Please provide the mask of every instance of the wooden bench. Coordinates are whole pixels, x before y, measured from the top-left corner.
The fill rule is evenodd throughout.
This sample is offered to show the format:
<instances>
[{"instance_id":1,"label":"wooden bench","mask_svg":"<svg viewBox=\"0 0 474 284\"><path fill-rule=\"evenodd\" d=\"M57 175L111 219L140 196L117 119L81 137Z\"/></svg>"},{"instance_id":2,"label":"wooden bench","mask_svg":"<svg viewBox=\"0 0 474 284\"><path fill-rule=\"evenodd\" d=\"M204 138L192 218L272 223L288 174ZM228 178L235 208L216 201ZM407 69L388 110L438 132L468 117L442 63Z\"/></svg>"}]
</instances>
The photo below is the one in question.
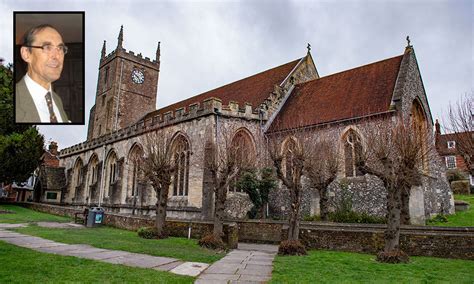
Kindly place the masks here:
<instances>
[{"instance_id":1,"label":"wooden bench","mask_svg":"<svg viewBox=\"0 0 474 284\"><path fill-rule=\"evenodd\" d=\"M90 209L86 208L82 211L76 212L74 214L74 222L86 225L87 216Z\"/></svg>"}]
</instances>

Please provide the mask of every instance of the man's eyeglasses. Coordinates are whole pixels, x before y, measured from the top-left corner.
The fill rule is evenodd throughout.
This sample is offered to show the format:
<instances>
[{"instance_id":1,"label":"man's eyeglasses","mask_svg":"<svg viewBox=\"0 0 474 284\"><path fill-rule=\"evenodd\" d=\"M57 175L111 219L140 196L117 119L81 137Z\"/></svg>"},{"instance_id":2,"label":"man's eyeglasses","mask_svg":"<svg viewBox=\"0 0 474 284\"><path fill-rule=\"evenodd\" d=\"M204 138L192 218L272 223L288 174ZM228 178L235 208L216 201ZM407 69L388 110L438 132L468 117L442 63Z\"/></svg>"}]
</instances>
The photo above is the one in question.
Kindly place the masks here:
<instances>
[{"instance_id":1,"label":"man's eyeglasses","mask_svg":"<svg viewBox=\"0 0 474 284\"><path fill-rule=\"evenodd\" d=\"M55 50L56 50L61 54L67 54L68 50L68 47L64 45L55 46L50 44L45 44L47 45L39 46L26 46L24 47L34 48L38 48L42 49L44 53L50 54Z\"/></svg>"}]
</instances>

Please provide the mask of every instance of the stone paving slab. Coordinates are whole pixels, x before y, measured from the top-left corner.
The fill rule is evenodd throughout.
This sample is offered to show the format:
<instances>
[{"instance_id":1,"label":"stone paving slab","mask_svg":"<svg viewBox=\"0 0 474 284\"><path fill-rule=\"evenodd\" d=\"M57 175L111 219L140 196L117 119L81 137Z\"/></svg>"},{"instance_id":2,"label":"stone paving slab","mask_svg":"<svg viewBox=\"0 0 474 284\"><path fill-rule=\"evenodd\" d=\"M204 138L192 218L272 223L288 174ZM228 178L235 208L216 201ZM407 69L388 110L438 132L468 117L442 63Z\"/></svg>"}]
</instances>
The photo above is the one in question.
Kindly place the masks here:
<instances>
[{"instance_id":1,"label":"stone paving slab","mask_svg":"<svg viewBox=\"0 0 474 284\"><path fill-rule=\"evenodd\" d=\"M225 281L238 280L240 276L241 275L235 274L218 274L204 273L206 274L202 274L199 278L201 280L216 280Z\"/></svg>"},{"instance_id":2,"label":"stone paving slab","mask_svg":"<svg viewBox=\"0 0 474 284\"><path fill-rule=\"evenodd\" d=\"M50 222L37 222L36 224L41 227L54 228L85 228L84 225L80 224L72 223L68 223Z\"/></svg>"},{"instance_id":3,"label":"stone paving slab","mask_svg":"<svg viewBox=\"0 0 474 284\"><path fill-rule=\"evenodd\" d=\"M88 258L96 260L104 260L111 259L119 257L123 257L130 254L129 252L122 251L108 250L104 250L104 251L91 255L88 256Z\"/></svg>"},{"instance_id":4,"label":"stone paving slab","mask_svg":"<svg viewBox=\"0 0 474 284\"><path fill-rule=\"evenodd\" d=\"M238 250L247 250L257 252L277 253L278 251L278 247L277 245L263 244L258 244L242 243L238 243Z\"/></svg>"},{"instance_id":5,"label":"stone paving slab","mask_svg":"<svg viewBox=\"0 0 474 284\"><path fill-rule=\"evenodd\" d=\"M28 237L27 235L23 235L18 233L13 232L1 231L0 232L0 238L19 238Z\"/></svg>"},{"instance_id":6,"label":"stone paving slab","mask_svg":"<svg viewBox=\"0 0 474 284\"><path fill-rule=\"evenodd\" d=\"M205 269L209 266L209 264L194 262L186 262L170 270L170 272L181 275L186 275L193 276L193 277L197 276Z\"/></svg>"},{"instance_id":7,"label":"stone paving slab","mask_svg":"<svg viewBox=\"0 0 474 284\"><path fill-rule=\"evenodd\" d=\"M92 255L93 256L105 251L104 249L94 248L90 248L92 249L78 250L68 252L68 254L66 255L79 257L83 258L87 258L90 259Z\"/></svg>"},{"instance_id":8,"label":"stone paving slab","mask_svg":"<svg viewBox=\"0 0 474 284\"><path fill-rule=\"evenodd\" d=\"M265 282L266 282L270 280L271 279L271 275L266 276L260 275L240 275L242 276L238 279L241 281L260 282L258 283Z\"/></svg>"},{"instance_id":9,"label":"stone paving slab","mask_svg":"<svg viewBox=\"0 0 474 284\"><path fill-rule=\"evenodd\" d=\"M195 283L265 283L271 279L272 265L273 260L278 250L278 246L272 245L246 244L239 243L238 249L231 251L225 257L213 264L199 276Z\"/></svg>"},{"instance_id":10,"label":"stone paving slab","mask_svg":"<svg viewBox=\"0 0 474 284\"><path fill-rule=\"evenodd\" d=\"M63 245L65 246L60 246L46 247L38 248L37 250L42 252L58 254L63 255L68 255L68 253L77 250L82 250L91 248L91 246L85 245Z\"/></svg>"},{"instance_id":11,"label":"stone paving slab","mask_svg":"<svg viewBox=\"0 0 474 284\"><path fill-rule=\"evenodd\" d=\"M176 261L174 262L173 262L166 264L155 267L153 267L153 269L163 271L169 271L182 264L186 262L182 261Z\"/></svg>"},{"instance_id":12,"label":"stone paving slab","mask_svg":"<svg viewBox=\"0 0 474 284\"><path fill-rule=\"evenodd\" d=\"M163 257L159 257L143 255L136 254L130 253L128 255L111 259L107 259L103 261L130 266L133 267L149 268L153 268L162 265L168 264L176 261L176 259Z\"/></svg>"},{"instance_id":13,"label":"stone paving slab","mask_svg":"<svg viewBox=\"0 0 474 284\"><path fill-rule=\"evenodd\" d=\"M50 241L48 242L36 243L32 243L23 245L23 247L33 249L41 248L45 248L59 246L64 246L68 244L59 243Z\"/></svg>"},{"instance_id":14,"label":"stone paving slab","mask_svg":"<svg viewBox=\"0 0 474 284\"><path fill-rule=\"evenodd\" d=\"M4 223L0 223L0 229L16 228L25 227L28 225L26 224L14 224Z\"/></svg>"}]
</instances>

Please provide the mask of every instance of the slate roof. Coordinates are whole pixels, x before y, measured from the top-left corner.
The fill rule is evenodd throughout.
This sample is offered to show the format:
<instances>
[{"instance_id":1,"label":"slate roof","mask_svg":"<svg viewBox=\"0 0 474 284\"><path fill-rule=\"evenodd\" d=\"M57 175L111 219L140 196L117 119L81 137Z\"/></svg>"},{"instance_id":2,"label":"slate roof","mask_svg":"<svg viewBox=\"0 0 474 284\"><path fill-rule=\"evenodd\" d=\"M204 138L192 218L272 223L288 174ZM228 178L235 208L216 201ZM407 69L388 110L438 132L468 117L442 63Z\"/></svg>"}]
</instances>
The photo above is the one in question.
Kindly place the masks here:
<instances>
[{"instance_id":1,"label":"slate roof","mask_svg":"<svg viewBox=\"0 0 474 284\"><path fill-rule=\"evenodd\" d=\"M273 132L297 127L315 125L368 115L388 111L390 106L394 89L403 55L394 57L310 81L296 85L292 93L274 120L268 131Z\"/></svg>"},{"instance_id":2,"label":"slate roof","mask_svg":"<svg viewBox=\"0 0 474 284\"><path fill-rule=\"evenodd\" d=\"M239 104L239 107L243 107L246 102L251 104L254 109L258 107L274 90L274 85L280 85L302 58L290 62L254 75L234 82L187 99L170 105L157 110L146 115L145 119L159 114L163 114L169 111L174 111L182 107L187 108L190 104L197 103L201 103L206 99L213 97L221 99L223 105L228 105L231 100Z\"/></svg>"}]
</instances>

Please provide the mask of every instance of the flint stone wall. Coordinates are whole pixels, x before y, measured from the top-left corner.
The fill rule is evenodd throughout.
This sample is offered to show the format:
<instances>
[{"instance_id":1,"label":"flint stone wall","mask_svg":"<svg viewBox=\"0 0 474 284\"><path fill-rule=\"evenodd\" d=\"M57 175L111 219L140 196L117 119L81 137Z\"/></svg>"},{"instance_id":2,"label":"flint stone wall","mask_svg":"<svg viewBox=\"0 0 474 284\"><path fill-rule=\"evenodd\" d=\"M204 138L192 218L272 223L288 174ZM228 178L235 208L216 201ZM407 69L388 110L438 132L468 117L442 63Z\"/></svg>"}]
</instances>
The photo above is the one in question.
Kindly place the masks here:
<instances>
[{"instance_id":1,"label":"flint stone wall","mask_svg":"<svg viewBox=\"0 0 474 284\"><path fill-rule=\"evenodd\" d=\"M302 222L300 228L300 239L308 248L370 253L374 254L383 248L384 225L372 224L343 224L312 222ZM401 248L411 256L431 256L474 260L474 227L430 227L402 226L400 238ZM285 221L253 220L249 221L225 222L224 228L226 235L225 240L234 246L237 242L278 243L284 239L288 229ZM191 227L191 238L199 238L212 231L212 222L204 221L167 220L166 229L171 236L187 237ZM105 213L105 224L128 230L136 230L140 227L147 226L153 226L154 220L150 217L138 217ZM60 206L37 203L14 203L34 210L52 214L72 217L77 210L71 207Z\"/></svg>"}]
</instances>

